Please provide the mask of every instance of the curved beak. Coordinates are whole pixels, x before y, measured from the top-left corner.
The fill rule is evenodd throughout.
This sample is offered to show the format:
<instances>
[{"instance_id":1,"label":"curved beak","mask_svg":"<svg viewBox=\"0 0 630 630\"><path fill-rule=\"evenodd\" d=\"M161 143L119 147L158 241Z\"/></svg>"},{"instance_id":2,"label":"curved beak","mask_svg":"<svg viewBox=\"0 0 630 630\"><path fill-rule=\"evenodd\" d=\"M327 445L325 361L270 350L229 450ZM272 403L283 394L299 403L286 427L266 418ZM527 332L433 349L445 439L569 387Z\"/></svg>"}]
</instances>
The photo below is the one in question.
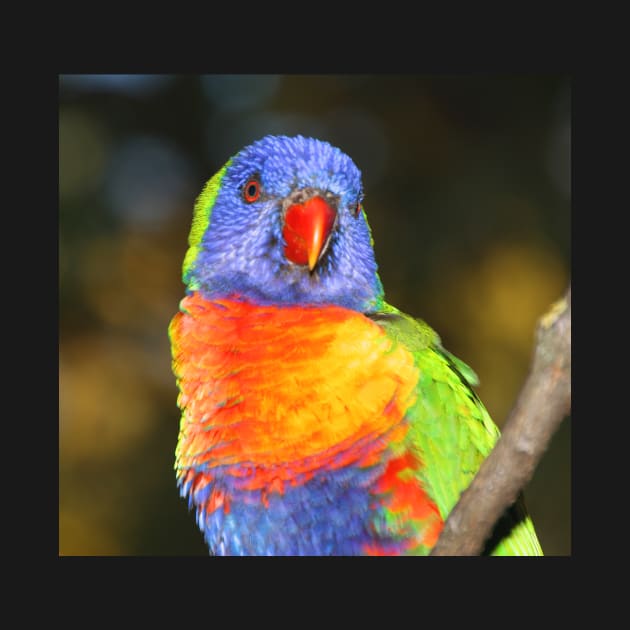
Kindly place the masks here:
<instances>
[{"instance_id":1,"label":"curved beak","mask_svg":"<svg viewBox=\"0 0 630 630\"><path fill-rule=\"evenodd\" d=\"M327 247L335 221L337 212L322 196L317 195L301 203L296 203L289 206L285 214L283 234L286 243L285 250L285 257L295 263L301 265L308 265L310 272L314 269Z\"/></svg>"}]
</instances>

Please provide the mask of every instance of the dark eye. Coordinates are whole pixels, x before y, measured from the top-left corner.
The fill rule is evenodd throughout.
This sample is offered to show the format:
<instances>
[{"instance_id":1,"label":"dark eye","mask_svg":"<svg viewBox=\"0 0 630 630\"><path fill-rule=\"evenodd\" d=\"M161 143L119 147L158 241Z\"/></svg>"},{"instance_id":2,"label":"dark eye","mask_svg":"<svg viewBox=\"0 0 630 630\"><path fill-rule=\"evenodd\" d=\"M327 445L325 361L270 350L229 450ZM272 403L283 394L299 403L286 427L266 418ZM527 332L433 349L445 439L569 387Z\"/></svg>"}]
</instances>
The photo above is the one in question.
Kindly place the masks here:
<instances>
[{"instance_id":1,"label":"dark eye","mask_svg":"<svg viewBox=\"0 0 630 630\"><path fill-rule=\"evenodd\" d=\"M243 189L243 194L244 198L248 203L252 203L258 200L260 196L260 182L256 179L250 179L245 185Z\"/></svg>"}]
</instances>

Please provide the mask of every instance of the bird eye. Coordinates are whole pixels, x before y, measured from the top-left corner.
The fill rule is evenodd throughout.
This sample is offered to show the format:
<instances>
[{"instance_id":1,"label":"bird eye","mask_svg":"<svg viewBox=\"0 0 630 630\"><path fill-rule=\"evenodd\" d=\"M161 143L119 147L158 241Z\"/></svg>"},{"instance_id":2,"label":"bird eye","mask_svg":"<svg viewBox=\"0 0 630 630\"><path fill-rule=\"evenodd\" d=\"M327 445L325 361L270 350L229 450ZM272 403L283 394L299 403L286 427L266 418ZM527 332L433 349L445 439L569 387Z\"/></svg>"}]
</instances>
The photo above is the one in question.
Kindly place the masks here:
<instances>
[{"instance_id":1,"label":"bird eye","mask_svg":"<svg viewBox=\"0 0 630 630\"><path fill-rule=\"evenodd\" d=\"M361 211L361 202L357 202L353 212L354 217L357 218L359 215Z\"/></svg>"},{"instance_id":2,"label":"bird eye","mask_svg":"<svg viewBox=\"0 0 630 630\"><path fill-rule=\"evenodd\" d=\"M243 194L244 198L248 203L252 203L258 200L260 196L260 182L255 179L250 179L245 185L243 189Z\"/></svg>"}]
</instances>

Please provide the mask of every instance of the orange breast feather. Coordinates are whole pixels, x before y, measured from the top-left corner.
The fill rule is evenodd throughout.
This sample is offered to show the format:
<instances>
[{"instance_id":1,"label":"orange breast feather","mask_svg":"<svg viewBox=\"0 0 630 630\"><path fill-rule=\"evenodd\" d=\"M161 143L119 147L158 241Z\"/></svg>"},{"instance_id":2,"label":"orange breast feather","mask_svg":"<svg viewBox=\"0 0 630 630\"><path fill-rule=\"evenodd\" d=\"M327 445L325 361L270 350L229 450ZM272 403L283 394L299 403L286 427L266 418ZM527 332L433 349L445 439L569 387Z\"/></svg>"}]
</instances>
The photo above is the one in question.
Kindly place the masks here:
<instances>
[{"instance_id":1,"label":"orange breast feather","mask_svg":"<svg viewBox=\"0 0 630 630\"><path fill-rule=\"evenodd\" d=\"M334 462L344 466L344 452L351 458L353 444L383 435L399 426L399 440L405 431L400 422L414 399L414 385L418 377L411 354L401 347L394 346L379 326L359 313L339 307L294 307L260 306L236 300L207 300L196 293L185 298L170 327L174 366L180 386L179 404L183 411L177 456L179 468L204 465L208 469L216 466L245 462L264 467L292 463L294 473Z\"/></svg>"}]
</instances>

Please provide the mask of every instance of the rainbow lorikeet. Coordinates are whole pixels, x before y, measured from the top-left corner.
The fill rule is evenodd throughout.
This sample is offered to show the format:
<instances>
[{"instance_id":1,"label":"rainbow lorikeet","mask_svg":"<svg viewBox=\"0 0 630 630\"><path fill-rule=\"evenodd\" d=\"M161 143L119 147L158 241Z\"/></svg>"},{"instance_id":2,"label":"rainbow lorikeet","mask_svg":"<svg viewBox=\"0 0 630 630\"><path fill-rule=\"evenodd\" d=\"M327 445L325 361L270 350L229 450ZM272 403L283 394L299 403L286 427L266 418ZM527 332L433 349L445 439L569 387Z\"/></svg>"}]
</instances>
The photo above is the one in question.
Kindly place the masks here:
<instances>
[{"instance_id":1,"label":"rainbow lorikeet","mask_svg":"<svg viewBox=\"0 0 630 630\"><path fill-rule=\"evenodd\" d=\"M345 153L325 142L305 137L267 136L240 151L207 183L197 201L182 273L187 292L169 329L182 414L175 466L181 496L187 497L212 555L427 555L436 542L446 518L500 434L472 388L477 379L471 369L443 348L438 336L426 323L408 316L385 302L365 211L360 171ZM495 555L542 555L533 525L520 500L503 516L485 550Z\"/></svg>"}]
</instances>

